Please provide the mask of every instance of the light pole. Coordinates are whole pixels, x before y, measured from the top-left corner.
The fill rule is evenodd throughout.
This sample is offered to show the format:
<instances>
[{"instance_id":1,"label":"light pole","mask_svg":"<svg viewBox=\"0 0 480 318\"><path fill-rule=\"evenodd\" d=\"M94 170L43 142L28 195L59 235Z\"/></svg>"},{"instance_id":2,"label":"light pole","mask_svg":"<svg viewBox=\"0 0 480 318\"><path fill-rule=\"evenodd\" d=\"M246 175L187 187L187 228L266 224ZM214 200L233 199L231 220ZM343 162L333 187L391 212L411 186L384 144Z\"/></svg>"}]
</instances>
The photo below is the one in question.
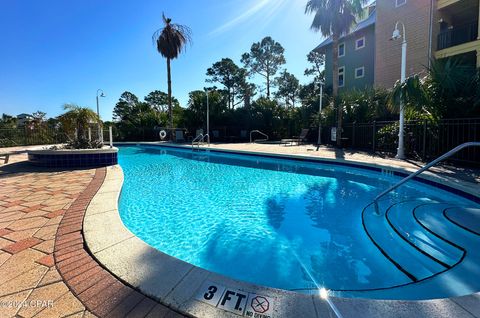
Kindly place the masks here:
<instances>
[{"instance_id":1,"label":"light pole","mask_svg":"<svg viewBox=\"0 0 480 318\"><path fill-rule=\"evenodd\" d=\"M319 125L318 132L317 147L317 151L318 151L321 144L321 117L323 98L323 87L324 83L322 81L318 81L317 84L318 84L320 89L319 102L319 113L318 117Z\"/></svg>"},{"instance_id":2,"label":"light pole","mask_svg":"<svg viewBox=\"0 0 480 318\"><path fill-rule=\"evenodd\" d=\"M99 107L99 97L106 97L102 89L98 89L96 95L97 117L98 115L98 137L103 144L103 134L101 128L100 120ZM100 91L102 93L99 95Z\"/></svg>"},{"instance_id":3,"label":"light pole","mask_svg":"<svg viewBox=\"0 0 480 318\"><path fill-rule=\"evenodd\" d=\"M207 106L207 130L206 135L207 133L207 139L208 145L210 145L210 141L209 128L209 90L206 88L204 88L205 92L206 92Z\"/></svg>"},{"instance_id":4,"label":"light pole","mask_svg":"<svg viewBox=\"0 0 480 318\"><path fill-rule=\"evenodd\" d=\"M404 23L397 21L395 24L395 29L393 32L391 40L395 40L402 39L402 46L401 67L401 84L405 83L406 75L406 57L407 45L405 27ZM404 146L404 107L403 98L404 97L400 96L400 109L399 128L398 145L396 159L405 159ZM401 35L398 27L399 24L401 24L403 33Z\"/></svg>"}]
</instances>

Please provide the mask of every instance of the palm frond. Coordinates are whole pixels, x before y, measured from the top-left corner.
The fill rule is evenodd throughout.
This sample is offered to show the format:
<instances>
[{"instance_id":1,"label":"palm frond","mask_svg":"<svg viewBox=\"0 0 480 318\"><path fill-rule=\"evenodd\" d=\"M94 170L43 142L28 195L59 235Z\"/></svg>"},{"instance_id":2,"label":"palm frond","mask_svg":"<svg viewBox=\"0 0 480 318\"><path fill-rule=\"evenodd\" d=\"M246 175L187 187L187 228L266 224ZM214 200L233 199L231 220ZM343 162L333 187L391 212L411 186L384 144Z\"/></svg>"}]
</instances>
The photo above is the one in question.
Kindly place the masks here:
<instances>
[{"instance_id":1,"label":"palm frond","mask_svg":"<svg viewBox=\"0 0 480 318\"><path fill-rule=\"evenodd\" d=\"M305 14L315 14L311 26L312 30L321 32L323 36L330 36L334 33L339 35L348 33L353 25L357 22L357 17L361 17L363 13L363 5L368 2L365 0L309 0L306 5L305 10Z\"/></svg>"},{"instance_id":2,"label":"palm frond","mask_svg":"<svg viewBox=\"0 0 480 318\"><path fill-rule=\"evenodd\" d=\"M389 108L392 110L398 111L401 103L406 107L407 106L414 108L418 110L424 110L425 105L428 103L428 99L427 94L421 80L418 75L414 75L409 77L402 83L399 81L396 82L389 96L388 103Z\"/></svg>"},{"instance_id":3,"label":"palm frond","mask_svg":"<svg viewBox=\"0 0 480 318\"><path fill-rule=\"evenodd\" d=\"M164 27L156 31L152 36L152 40L158 51L163 57L167 58L174 59L178 57L180 53L186 49L186 44L192 43L192 39L191 35L192 33L190 28L184 25L172 23L170 18L165 17L162 13L162 19L164 23Z\"/></svg>"},{"instance_id":4,"label":"palm frond","mask_svg":"<svg viewBox=\"0 0 480 318\"><path fill-rule=\"evenodd\" d=\"M455 95L466 89L471 88L475 83L475 69L474 67L464 63L462 60L453 58L448 58L444 60L433 60L428 70L429 70L430 79L440 87L443 93L450 95Z\"/></svg>"}]
</instances>

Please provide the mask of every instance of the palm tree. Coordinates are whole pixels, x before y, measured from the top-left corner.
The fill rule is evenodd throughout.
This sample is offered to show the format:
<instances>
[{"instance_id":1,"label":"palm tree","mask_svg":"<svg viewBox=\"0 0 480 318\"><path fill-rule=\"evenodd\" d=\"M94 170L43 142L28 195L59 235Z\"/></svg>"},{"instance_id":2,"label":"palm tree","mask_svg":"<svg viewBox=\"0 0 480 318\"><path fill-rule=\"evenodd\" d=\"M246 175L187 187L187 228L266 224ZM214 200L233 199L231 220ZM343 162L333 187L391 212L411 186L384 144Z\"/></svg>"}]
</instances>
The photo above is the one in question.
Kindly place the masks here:
<instances>
[{"instance_id":1,"label":"palm tree","mask_svg":"<svg viewBox=\"0 0 480 318\"><path fill-rule=\"evenodd\" d=\"M87 140L86 132L88 131L88 128L91 123L99 123L100 120L96 112L91 109L87 107L82 107L75 104L65 104L63 107L67 112L59 116L59 119L67 133L73 135L76 129L76 136L74 136L74 139L79 140Z\"/></svg>"},{"instance_id":2,"label":"palm tree","mask_svg":"<svg viewBox=\"0 0 480 318\"><path fill-rule=\"evenodd\" d=\"M422 80L418 74L415 74L407 78L406 78L404 82L398 80L394 85L388 97L387 106L393 111L398 113L400 109L399 105L402 104L406 107L414 108L421 111L423 106L425 106L428 102L428 98L426 89Z\"/></svg>"},{"instance_id":3,"label":"palm tree","mask_svg":"<svg viewBox=\"0 0 480 318\"><path fill-rule=\"evenodd\" d=\"M316 31L320 31L323 36L332 38L332 59L333 85L332 98L334 106L338 105L337 145L341 147L341 137L342 125L343 107L338 103L336 99L338 95L338 45L339 39L343 34L347 34L352 26L357 22L355 19L363 14L363 10L362 6L366 4L367 0L308 0L305 11L308 14L314 13L314 18L310 28Z\"/></svg>"},{"instance_id":4,"label":"palm tree","mask_svg":"<svg viewBox=\"0 0 480 318\"><path fill-rule=\"evenodd\" d=\"M476 107L480 104L479 92L478 72L473 65L466 64L460 59L449 58L440 60L432 60L428 69L427 75L422 78L417 74L410 76L402 83L399 81L396 82L390 94L388 102L389 107L393 110L398 111L398 106L401 100L406 108L429 116L435 119L446 118L450 116L456 116L461 117L467 115Z\"/></svg>"},{"instance_id":5,"label":"palm tree","mask_svg":"<svg viewBox=\"0 0 480 318\"><path fill-rule=\"evenodd\" d=\"M8 129L13 129L17 127L17 121L16 117L11 116L4 113L0 119L0 128L6 128L4 129L10 128Z\"/></svg>"},{"instance_id":6,"label":"palm tree","mask_svg":"<svg viewBox=\"0 0 480 318\"><path fill-rule=\"evenodd\" d=\"M171 84L171 60L177 58L182 51L184 50L187 43L191 42L191 30L187 26L171 23L171 18L166 18L164 14L162 14L164 25L164 27L158 30L153 34L152 39L156 46L158 51L167 61L168 92L168 110L169 114L170 128L174 128L173 127L172 91Z\"/></svg>"}]
</instances>

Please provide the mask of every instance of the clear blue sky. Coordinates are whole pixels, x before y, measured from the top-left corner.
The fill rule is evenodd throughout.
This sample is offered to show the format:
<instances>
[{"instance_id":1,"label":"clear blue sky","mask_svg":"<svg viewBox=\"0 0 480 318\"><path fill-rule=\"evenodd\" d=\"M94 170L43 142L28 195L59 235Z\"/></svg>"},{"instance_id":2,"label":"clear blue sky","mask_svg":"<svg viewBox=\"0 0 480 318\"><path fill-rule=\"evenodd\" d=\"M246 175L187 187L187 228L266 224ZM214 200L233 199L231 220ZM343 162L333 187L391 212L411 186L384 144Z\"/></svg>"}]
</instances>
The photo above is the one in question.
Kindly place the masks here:
<instances>
[{"instance_id":1,"label":"clear blue sky","mask_svg":"<svg viewBox=\"0 0 480 318\"><path fill-rule=\"evenodd\" d=\"M185 107L189 91L205 87L205 70L222 57L230 57L239 64L241 54L248 51L252 43L256 42L269 35L282 44L286 51L287 69L306 83L303 72L307 64L305 55L321 41L321 35L310 30L311 17L304 14L305 0L179 0L175 1L159 0L71 0L21 0L3 0L0 5L0 112L14 115L42 110L51 118L62 112L61 105L70 102L95 108L95 95L98 88L103 89L108 97L101 99L101 115L104 120L111 119L113 108L123 90L128 90L142 98L152 90L166 91L166 63L156 51L151 40L152 33L162 26L161 11L178 23L187 25L193 30L193 43L181 57L172 63L173 93Z\"/></svg>"}]
</instances>

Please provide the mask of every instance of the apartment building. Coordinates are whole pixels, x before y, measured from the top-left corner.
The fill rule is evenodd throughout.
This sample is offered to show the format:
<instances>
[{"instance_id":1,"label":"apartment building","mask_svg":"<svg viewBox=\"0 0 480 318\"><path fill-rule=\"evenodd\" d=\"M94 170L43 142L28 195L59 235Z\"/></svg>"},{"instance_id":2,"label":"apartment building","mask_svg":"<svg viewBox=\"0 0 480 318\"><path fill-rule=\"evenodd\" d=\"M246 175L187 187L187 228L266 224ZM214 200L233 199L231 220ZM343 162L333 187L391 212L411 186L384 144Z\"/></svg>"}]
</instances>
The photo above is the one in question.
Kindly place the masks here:
<instances>
[{"instance_id":1,"label":"apartment building","mask_svg":"<svg viewBox=\"0 0 480 318\"><path fill-rule=\"evenodd\" d=\"M388 88L392 87L400 77L401 59L401 40L392 40L392 34L397 24L401 34L404 26L407 43L406 71L407 75L426 73L432 59L455 58L460 58L463 62L480 67L480 55L479 22L480 11L479 0L378 0L369 8L374 8L374 21L371 27L373 34L371 46L374 50L371 57L368 61L362 56L353 54L347 57L348 61L342 64L356 65L365 61L373 63L373 70L365 69L365 74L372 74L362 84ZM331 42L327 40L314 50L323 50L326 55L326 86L331 85L332 80L331 63ZM342 89L360 88L354 82L348 82L348 73ZM366 19L354 27L346 38L355 38L355 34ZM338 80L342 80L341 73ZM342 65L340 59L338 65Z\"/></svg>"},{"instance_id":2,"label":"apartment building","mask_svg":"<svg viewBox=\"0 0 480 318\"><path fill-rule=\"evenodd\" d=\"M435 17L437 24L436 30L437 34L435 45L436 45L434 56L438 59L454 56L460 57L468 63L475 63L477 67L480 67L480 58L479 19L480 11L479 0L439 0L436 2L437 8Z\"/></svg>"},{"instance_id":3,"label":"apartment building","mask_svg":"<svg viewBox=\"0 0 480 318\"><path fill-rule=\"evenodd\" d=\"M339 92L351 89L363 89L374 84L375 47L375 20L376 18L375 5L370 5L364 12L364 19L357 24L348 34L341 36L339 40L338 57L339 72L338 72ZM325 54L325 77L326 87L332 86L332 38L328 38L319 45L313 50Z\"/></svg>"},{"instance_id":4,"label":"apartment building","mask_svg":"<svg viewBox=\"0 0 480 318\"><path fill-rule=\"evenodd\" d=\"M376 48L375 53L376 60L375 67L375 86L389 88L393 86L396 81L400 79L401 63L401 45L402 39L392 40L392 34L395 29L396 23L401 33L403 33L403 24L405 27L405 32L407 42L406 71L407 76L424 72L429 65L430 61L433 38L433 19L432 2L437 0L377 0L377 22L375 33Z\"/></svg>"},{"instance_id":5,"label":"apartment building","mask_svg":"<svg viewBox=\"0 0 480 318\"><path fill-rule=\"evenodd\" d=\"M31 114L27 114L23 113L16 116L17 122L17 127L23 127L28 123L34 119L32 115Z\"/></svg>"}]
</instances>

